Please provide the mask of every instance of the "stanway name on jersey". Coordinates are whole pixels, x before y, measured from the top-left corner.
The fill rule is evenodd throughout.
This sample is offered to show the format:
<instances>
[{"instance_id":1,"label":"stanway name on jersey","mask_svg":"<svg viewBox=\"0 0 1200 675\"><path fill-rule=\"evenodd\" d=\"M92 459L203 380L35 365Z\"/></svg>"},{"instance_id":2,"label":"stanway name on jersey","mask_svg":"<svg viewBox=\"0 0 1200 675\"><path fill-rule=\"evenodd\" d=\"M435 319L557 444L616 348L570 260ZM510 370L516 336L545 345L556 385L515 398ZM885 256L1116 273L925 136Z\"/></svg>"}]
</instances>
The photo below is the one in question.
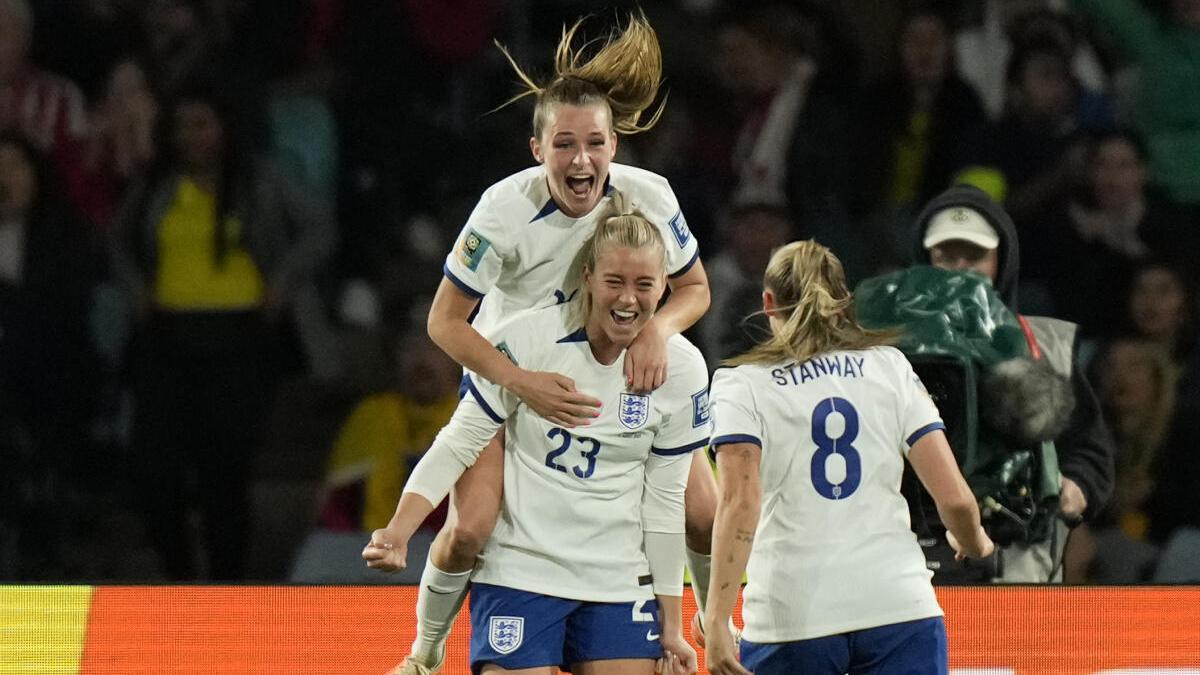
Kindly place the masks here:
<instances>
[{"instance_id":1,"label":"stanway name on jersey","mask_svg":"<svg viewBox=\"0 0 1200 675\"><path fill-rule=\"evenodd\" d=\"M826 376L836 376L852 378L862 378L866 358L848 354L843 355L819 356L799 364L793 363L783 367L772 369L771 374L776 384L781 386L788 385L797 385Z\"/></svg>"}]
</instances>

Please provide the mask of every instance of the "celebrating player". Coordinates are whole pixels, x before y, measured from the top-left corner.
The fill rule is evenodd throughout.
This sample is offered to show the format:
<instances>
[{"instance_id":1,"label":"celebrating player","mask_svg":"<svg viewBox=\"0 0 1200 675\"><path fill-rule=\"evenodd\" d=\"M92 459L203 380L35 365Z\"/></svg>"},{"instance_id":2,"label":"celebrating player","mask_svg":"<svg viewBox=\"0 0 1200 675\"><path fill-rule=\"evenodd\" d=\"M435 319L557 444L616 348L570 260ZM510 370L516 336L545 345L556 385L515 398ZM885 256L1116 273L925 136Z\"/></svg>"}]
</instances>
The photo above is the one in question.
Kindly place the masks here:
<instances>
[{"instance_id":1,"label":"celebrating player","mask_svg":"<svg viewBox=\"0 0 1200 675\"><path fill-rule=\"evenodd\" d=\"M936 407L902 353L887 345L891 336L866 330L857 323L840 261L826 248L810 240L788 244L772 255L764 280L763 309L771 325L772 337L716 372L712 384L715 448L720 478L720 492L713 539L713 575L705 617L706 663L712 674L843 673L892 672L944 674L948 671L945 627L922 552L909 525L908 507L899 490L905 456L935 501L959 557L987 557L995 547L982 528L975 499L958 469ZM749 570L743 612L745 620L740 663L728 623L748 560Z\"/></svg>"},{"instance_id":2,"label":"celebrating player","mask_svg":"<svg viewBox=\"0 0 1200 675\"><path fill-rule=\"evenodd\" d=\"M513 392L471 372L467 378L468 394L412 474L389 527L376 531L362 554L372 568L402 569L410 536L490 442L501 425L505 428L502 513L473 577L471 657L473 672L555 673L561 664L591 675L649 675L661 656L675 673L696 672L695 655L682 636L681 600L684 553L684 494L694 450L708 443L707 368L698 350L679 334L668 339L669 369L664 386L649 394L631 393L622 372L630 347L650 323L664 291L668 245L655 226L638 214L625 214L602 219L581 252L582 296L574 302L525 312L487 332L493 343L515 363L530 369L556 368L601 398L601 414L585 427L570 428L537 414Z\"/></svg>"},{"instance_id":3,"label":"celebrating player","mask_svg":"<svg viewBox=\"0 0 1200 675\"><path fill-rule=\"evenodd\" d=\"M541 87L511 63L536 100L530 146L538 165L505 178L485 191L449 256L427 321L431 338L463 367L504 388L535 412L564 430L578 427L601 413L596 395L560 373L556 363L546 362L544 371L508 358L480 336L517 311L570 300L578 290L578 275L567 270L575 254L592 232L601 207L619 195L657 228L664 238L671 293L668 303L641 329L624 360L623 371L631 392L646 393L660 387L669 371L668 339L690 326L708 309L708 284L695 242L666 179L647 171L613 162L619 135L645 131L656 122L662 106L645 122L641 115L655 100L661 78L661 55L656 34L642 15L633 15L625 29L603 41L587 61L571 47L580 23L564 31L556 56L556 77ZM502 441L498 437L454 486L449 520L432 545L419 588L417 636L403 673L418 674L435 671L443 658L445 640L463 600L471 571L497 520L503 483ZM695 454L686 498L688 558L696 598L703 600L716 489L712 473L702 453ZM478 304L478 313L472 324L467 321Z\"/></svg>"}]
</instances>

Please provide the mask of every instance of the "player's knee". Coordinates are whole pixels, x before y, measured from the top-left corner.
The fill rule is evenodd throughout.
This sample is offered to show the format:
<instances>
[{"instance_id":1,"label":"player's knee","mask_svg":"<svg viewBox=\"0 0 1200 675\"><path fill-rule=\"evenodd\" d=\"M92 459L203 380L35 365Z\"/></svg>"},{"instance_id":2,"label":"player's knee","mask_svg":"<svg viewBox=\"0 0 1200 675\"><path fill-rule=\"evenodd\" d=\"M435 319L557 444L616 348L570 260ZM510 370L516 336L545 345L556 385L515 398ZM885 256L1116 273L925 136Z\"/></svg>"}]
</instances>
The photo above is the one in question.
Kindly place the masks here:
<instances>
[{"instance_id":1,"label":"player's knee","mask_svg":"<svg viewBox=\"0 0 1200 675\"><path fill-rule=\"evenodd\" d=\"M461 561L465 564L475 559L481 552L487 541L491 528L485 529L475 524L459 522L454 525L449 532L449 538L448 542L450 554L456 561Z\"/></svg>"},{"instance_id":2,"label":"player's knee","mask_svg":"<svg viewBox=\"0 0 1200 675\"><path fill-rule=\"evenodd\" d=\"M702 509L698 510L687 509L685 521L685 538L687 547L699 553L706 553L710 552L714 518L713 513Z\"/></svg>"}]
</instances>

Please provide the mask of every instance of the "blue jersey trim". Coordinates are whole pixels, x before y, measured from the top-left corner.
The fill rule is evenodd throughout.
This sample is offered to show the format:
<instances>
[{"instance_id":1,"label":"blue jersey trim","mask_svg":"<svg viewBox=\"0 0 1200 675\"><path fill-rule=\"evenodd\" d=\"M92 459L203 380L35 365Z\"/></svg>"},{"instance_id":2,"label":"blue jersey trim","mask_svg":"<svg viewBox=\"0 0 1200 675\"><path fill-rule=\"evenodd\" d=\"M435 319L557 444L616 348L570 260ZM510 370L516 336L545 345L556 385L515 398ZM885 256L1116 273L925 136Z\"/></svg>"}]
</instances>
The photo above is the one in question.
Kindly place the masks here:
<instances>
[{"instance_id":1,"label":"blue jersey trim","mask_svg":"<svg viewBox=\"0 0 1200 675\"><path fill-rule=\"evenodd\" d=\"M906 443L910 448L924 436L931 432L939 430L944 431L945 427L944 423L940 421L931 423L917 430L906 439Z\"/></svg>"},{"instance_id":2,"label":"blue jersey trim","mask_svg":"<svg viewBox=\"0 0 1200 675\"><path fill-rule=\"evenodd\" d=\"M750 443L762 447L762 443L760 439L755 436L747 434L730 434L721 436L712 439L711 446L715 449L718 445L738 443Z\"/></svg>"},{"instance_id":3,"label":"blue jersey trim","mask_svg":"<svg viewBox=\"0 0 1200 675\"><path fill-rule=\"evenodd\" d=\"M697 248L690 260L679 270L667 276L672 279L682 276L688 272L698 260L699 254L699 250Z\"/></svg>"},{"instance_id":4,"label":"blue jersey trim","mask_svg":"<svg viewBox=\"0 0 1200 675\"><path fill-rule=\"evenodd\" d=\"M672 448L663 449L652 447L650 451L654 454L662 456L670 456L684 454L705 446L709 441L708 437L703 439L683 446Z\"/></svg>"},{"instance_id":5,"label":"blue jersey trim","mask_svg":"<svg viewBox=\"0 0 1200 675\"><path fill-rule=\"evenodd\" d=\"M558 210L558 206L552 197L550 198L542 208L529 222L531 223L548 216Z\"/></svg>"},{"instance_id":6,"label":"blue jersey trim","mask_svg":"<svg viewBox=\"0 0 1200 675\"><path fill-rule=\"evenodd\" d=\"M478 390L472 378L467 375L465 384L467 388L484 411L492 420L498 424L503 424L505 420L496 413L488 404Z\"/></svg>"},{"instance_id":7,"label":"blue jersey trim","mask_svg":"<svg viewBox=\"0 0 1200 675\"><path fill-rule=\"evenodd\" d=\"M557 344L573 343L582 342L586 342L588 339L585 327L577 330L568 335L561 338L556 341Z\"/></svg>"},{"instance_id":8,"label":"blue jersey trim","mask_svg":"<svg viewBox=\"0 0 1200 675\"><path fill-rule=\"evenodd\" d=\"M449 268L447 264L444 263L443 270L444 275L455 284L458 288L471 297L478 299L482 299L486 294L476 290L465 282L458 278Z\"/></svg>"}]
</instances>

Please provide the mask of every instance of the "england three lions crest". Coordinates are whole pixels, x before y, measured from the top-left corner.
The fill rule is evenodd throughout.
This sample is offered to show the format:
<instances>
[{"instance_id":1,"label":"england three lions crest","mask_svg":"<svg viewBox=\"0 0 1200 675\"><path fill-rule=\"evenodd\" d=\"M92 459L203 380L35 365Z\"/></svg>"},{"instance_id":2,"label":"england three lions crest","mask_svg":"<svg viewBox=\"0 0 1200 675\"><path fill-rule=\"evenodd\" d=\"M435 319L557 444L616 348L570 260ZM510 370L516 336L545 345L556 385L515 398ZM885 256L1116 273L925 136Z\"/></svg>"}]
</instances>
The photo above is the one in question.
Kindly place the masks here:
<instances>
[{"instance_id":1,"label":"england three lions crest","mask_svg":"<svg viewBox=\"0 0 1200 675\"><path fill-rule=\"evenodd\" d=\"M632 430L638 429L646 424L649 414L649 397L644 395L621 393L619 403L619 419L623 427Z\"/></svg>"},{"instance_id":2,"label":"england three lions crest","mask_svg":"<svg viewBox=\"0 0 1200 675\"><path fill-rule=\"evenodd\" d=\"M508 654L520 647L523 638L524 617L494 616L490 618L489 645L497 652L501 654Z\"/></svg>"}]
</instances>

